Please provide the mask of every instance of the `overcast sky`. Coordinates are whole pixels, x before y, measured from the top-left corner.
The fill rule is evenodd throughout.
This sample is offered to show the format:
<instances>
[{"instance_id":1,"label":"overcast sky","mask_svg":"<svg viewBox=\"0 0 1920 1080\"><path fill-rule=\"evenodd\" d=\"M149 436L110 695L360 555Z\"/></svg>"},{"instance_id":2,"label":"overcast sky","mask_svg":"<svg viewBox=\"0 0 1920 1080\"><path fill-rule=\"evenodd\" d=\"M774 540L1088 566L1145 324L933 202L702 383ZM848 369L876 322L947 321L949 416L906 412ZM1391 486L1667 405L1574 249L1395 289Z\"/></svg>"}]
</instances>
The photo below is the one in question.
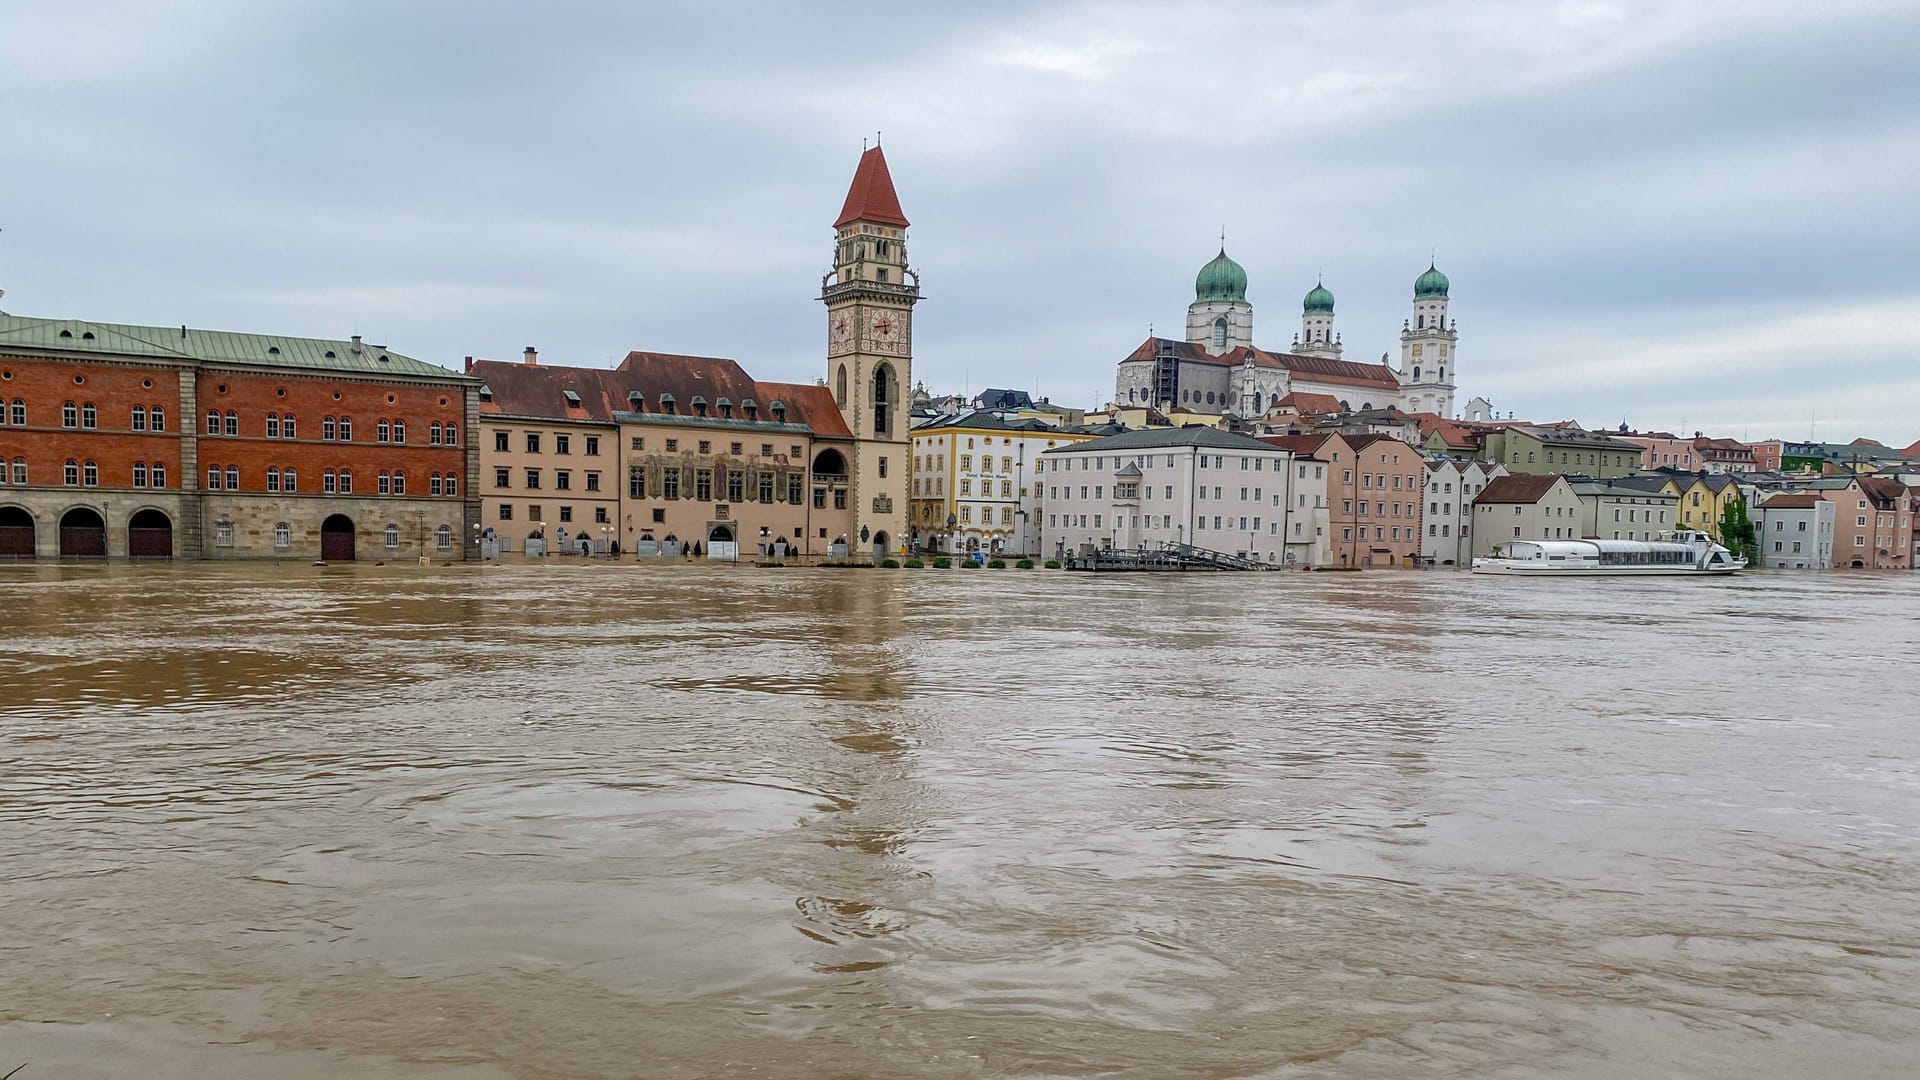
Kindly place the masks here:
<instances>
[{"instance_id":1,"label":"overcast sky","mask_svg":"<svg viewBox=\"0 0 1920 1080\"><path fill-rule=\"evenodd\" d=\"M400 352L457 367L464 355L509 358L536 344L547 362L603 365L637 348L735 357L761 378L812 381L825 367L820 279L862 138L881 130L923 278L913 375L938 391L1012 385L1089 407L1112 397L1114 365L1154 328L1179 335L1195 277L1226 225L1228 251L1248 269L1257 344L1283 350L1298 327L1300 297L1324 272L1350 359L1398 355L1397 334L1430 251L1451 279L1461 401L1478 394L1524 417L1761 437L1879 438L1899 446L1920 437L1920 3L1534 1L1509 3L775 4L100 2L5 0L0 18L0 308L19 314L327 336L361 333Z\"/></svg>"}]
</instances>

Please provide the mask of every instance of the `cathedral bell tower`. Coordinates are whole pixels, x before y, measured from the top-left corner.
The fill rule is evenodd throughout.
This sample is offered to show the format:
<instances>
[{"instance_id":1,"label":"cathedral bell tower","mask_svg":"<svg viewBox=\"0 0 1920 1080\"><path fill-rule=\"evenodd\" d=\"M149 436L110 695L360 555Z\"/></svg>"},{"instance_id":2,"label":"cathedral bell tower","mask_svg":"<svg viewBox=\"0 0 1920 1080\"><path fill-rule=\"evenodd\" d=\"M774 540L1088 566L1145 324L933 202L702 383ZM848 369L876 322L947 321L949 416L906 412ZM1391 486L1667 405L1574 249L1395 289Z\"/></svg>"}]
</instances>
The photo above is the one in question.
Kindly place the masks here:
<instances>
[{"instance_id":1,"label":"cathedral bell tower","mask_svg":"<svg viewBox=\"0 0 1920 1080\"><path fill-rule=\"evenodd\" d=\"M1457 332L1448 321L1449 281L1432 263L1415 281L1412 313L1403 330L1399 376L1401 387L1401 408L1408 412L1430 412L1449 419L1453 418Z\"/></svg>"},{"instance_id":2,"label":"cathedral bell tower","mask_svg":"<svg viewBox=\"0 0 1920 1080\"><path fill-rule=\"evenodd\" d=\"M854 442L849 475L852 514L851 553L878 558L901 551L908 536L909 414L905 398L911 379L913 307L921 296L916 272L908 267L905 245L908 222L902 211L880 146L864 151L835 226L836 242L832 271L823 278L821 298L827 307L828 382Z\"/></svg>"}]
</instances>

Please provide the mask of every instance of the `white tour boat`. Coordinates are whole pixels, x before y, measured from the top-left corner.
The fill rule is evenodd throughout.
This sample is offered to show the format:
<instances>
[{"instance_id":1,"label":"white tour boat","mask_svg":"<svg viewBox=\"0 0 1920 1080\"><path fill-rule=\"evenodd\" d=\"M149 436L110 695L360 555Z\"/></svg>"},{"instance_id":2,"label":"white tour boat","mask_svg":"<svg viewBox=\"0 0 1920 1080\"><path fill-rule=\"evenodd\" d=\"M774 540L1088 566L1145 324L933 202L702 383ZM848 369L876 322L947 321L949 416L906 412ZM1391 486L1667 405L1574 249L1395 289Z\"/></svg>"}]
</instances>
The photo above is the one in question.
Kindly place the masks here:
<instances>
[{"instance_id":1,"label":"white tour boat","mask_svg":"<svg viewBox=\"0 0 1920 1080\"><path fill-rule=\"evenodd\" d=\"M1708 534L1693 531L1667 533L1652 541L1592 539L1570 540L1516 540L1502 545L1498 556L1474 558L1472 573L1518 576L1648 576L1692 574L1727 575L1743 569L1748 562L1713 540Z\"/></svg>"}]
</instances>

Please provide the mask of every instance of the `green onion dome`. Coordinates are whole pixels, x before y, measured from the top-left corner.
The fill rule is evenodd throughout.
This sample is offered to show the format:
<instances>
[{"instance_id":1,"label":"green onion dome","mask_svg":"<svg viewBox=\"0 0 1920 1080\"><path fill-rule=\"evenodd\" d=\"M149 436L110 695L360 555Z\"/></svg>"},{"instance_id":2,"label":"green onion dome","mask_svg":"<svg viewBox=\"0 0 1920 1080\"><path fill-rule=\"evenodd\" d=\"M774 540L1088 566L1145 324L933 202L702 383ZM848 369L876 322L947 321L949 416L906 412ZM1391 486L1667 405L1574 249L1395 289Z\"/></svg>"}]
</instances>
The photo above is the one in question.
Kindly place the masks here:
<instances>
[{"instance_id":1,"label":"green onion dome","mask_svg":"<svg viewBox=\"0 0 1920 1080\"><path fill-rule=\"evenodd\" d=\"M1429 298L1447 298L1450 285L1448 278L1430 263L1428 270L1419 275L1414 285L1414 299Z\"/></svg>"},{"instance_id":2,"label":"green onion dome","mask_svg":"<svg viewBox=\"0 0 1920 1080\"><path fill-rule=\"evenodd\" d=\"M1321 313L1332 314L1334 310L1335 299L1332 293L1325 288L1323 284L1317 283L1315 287L1306 294L1303 301L1303 314Z\"/></svg>"},{"instance_id":3,"label":"green onion dome","mask_svg":"<svg viewBox=\"0 0 1920 1080\"><path fill-rule=\"evenodd\" d=\"M1215 301L1245 302L1247 275L1239 264L1227 256L1223 247L1217 256L1202 267L1196 278L1196 302Z\"/></svg>"}]
</instances>

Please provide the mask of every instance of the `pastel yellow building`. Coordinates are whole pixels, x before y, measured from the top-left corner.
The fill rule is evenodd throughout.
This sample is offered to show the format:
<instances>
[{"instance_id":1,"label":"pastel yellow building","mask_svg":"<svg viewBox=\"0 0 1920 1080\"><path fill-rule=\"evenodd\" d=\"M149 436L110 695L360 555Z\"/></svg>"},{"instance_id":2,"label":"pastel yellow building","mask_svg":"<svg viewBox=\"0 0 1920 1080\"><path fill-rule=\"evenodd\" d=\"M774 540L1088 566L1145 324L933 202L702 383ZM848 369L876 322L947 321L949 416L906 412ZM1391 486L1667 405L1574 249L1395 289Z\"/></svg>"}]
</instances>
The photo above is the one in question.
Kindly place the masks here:
<instances>
[{"instance_id":1,"label":"pastel yellow building","mask_svg":"<svg viewBox=\"0 0 1920 1080\"><path fill-rule=\"evenodd\" d=\"M911 534L919 550L944 554L995 553L1016 556L1036 556L1044 552L1042 490L1034 478L1038 456L1049 449L1097 437L1093 432L1061 430L1031 419L1008 421L989 411L980 411L933 421L912 430L910 490Z\"/></svg>"}]
</instances>

